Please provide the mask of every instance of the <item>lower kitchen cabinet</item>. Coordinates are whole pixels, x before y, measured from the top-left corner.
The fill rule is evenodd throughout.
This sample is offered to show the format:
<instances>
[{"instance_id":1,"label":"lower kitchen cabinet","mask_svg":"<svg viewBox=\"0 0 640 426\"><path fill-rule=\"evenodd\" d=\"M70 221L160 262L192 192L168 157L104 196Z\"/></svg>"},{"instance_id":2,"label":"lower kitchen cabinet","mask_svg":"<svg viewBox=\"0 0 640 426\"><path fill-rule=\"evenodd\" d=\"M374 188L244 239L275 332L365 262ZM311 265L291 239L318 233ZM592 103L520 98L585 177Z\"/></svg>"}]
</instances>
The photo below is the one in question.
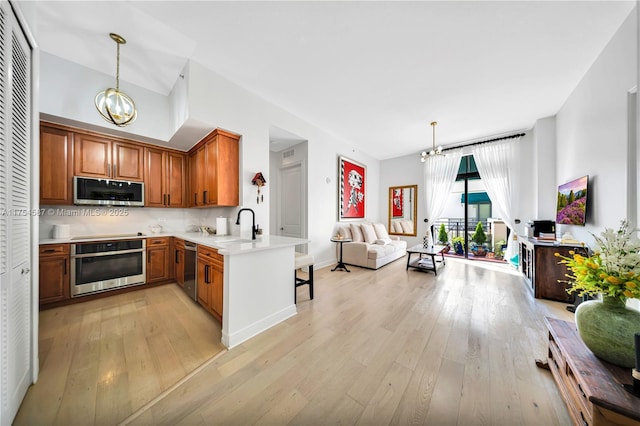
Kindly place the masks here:
<instances>
[{"instance_id":1,"label":"lower kitchen cabinet","mask_svg":"<svg viewBox=\"0 0 640 426\"><path fill-rule=\"evenodd\" d=\"M159 237L155 238L148 238L146 252L147 257L146 276L146 283L150 283L154 282L167 280L171 278L170 251L170 237Z\"/></svg>"},{"instance_id":2,"label":"lower kitchen cabinet","mask_svg":"<svg viewBox=\"0 0 640 426\"><path fill-rule=\"evenodd\" d=\"M66 300L70 298L69 258L69 244L47 244L39 247L39 304L44 305L54 302Z\"/></svg>"},{"instance_id":3,"label":"lower kitchen cabinet","mask_svg":"<svg viewBox=\"0 0 640 426\"><path fill-rule=\"evenodd\" d=\"M178 238L174 238L174 247L173 254L175 275L175 279L177 283L180 287L184 287L185 277L185 255L184 240Z\"/></svg>"},{"instance_id":4,"label":"lower kitchen cabinet","mask_svg":"<svg viewBox=\"0 0 640 426\"><path fill-rule=\"evenodd\" d=\"M199 245L197 257L197 294L198 302L209 312L220 321L222 320L223 306L223 288L224 266L224 257L218 253L216 249L206 247Z\"/></svg>"}]
</instances>

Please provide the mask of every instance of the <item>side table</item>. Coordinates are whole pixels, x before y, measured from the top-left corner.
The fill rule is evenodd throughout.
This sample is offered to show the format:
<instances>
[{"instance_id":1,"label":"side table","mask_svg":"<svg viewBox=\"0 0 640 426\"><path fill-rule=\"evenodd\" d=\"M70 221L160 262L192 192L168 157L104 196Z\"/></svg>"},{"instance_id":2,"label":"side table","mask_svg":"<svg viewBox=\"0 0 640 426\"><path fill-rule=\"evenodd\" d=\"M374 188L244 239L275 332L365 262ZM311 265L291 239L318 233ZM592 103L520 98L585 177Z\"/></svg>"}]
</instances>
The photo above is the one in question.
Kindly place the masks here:
<instances>
[{"instance_id":1,"label":"side table","mask_svg":"<svg viewBox=\"0 0 640 426\"><path fill-rule=\"evenodd\" d=\"M342 251L342 244L345 242L350 242L353 240L349 238L336 239L338 238L331 238L331 240L329 241L335 242L339 244L339 259L338 264L331 271L335 271L339 269L348 272L350 272L346 266L343 262Z\"/></svg>"}]
</instances>

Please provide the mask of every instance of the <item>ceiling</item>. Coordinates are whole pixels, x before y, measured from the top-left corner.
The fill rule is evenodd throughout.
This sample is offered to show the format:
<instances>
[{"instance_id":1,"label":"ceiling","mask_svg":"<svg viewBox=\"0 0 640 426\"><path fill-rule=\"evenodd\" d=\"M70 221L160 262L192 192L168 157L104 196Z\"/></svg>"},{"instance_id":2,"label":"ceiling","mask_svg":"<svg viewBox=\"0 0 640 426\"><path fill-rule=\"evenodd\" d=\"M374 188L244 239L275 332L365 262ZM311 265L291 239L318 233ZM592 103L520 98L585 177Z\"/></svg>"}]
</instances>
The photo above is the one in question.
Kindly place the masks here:
<instances>
[{"instance_id":1,"label":"ceiling","mask_svg":"<svg viewBox=\"0 0 640 426\"><path fill-rule=\"evenodd\" d=\"M336 2L322 1L272 2L222 1L38 1L29 3L38 16L34 34L41 50L106 73L114 72L115 43L106 34L116 31L128 40L121 50L121 85L126 92L126 81L167 95L188 59L199 63L376 158L385 159L419 152L432 146L431 121L437 121L436 145L449 145L531 128L537 119L555 114L634 7L635 1L409 1Z\"/></svg>"}]
</instances>

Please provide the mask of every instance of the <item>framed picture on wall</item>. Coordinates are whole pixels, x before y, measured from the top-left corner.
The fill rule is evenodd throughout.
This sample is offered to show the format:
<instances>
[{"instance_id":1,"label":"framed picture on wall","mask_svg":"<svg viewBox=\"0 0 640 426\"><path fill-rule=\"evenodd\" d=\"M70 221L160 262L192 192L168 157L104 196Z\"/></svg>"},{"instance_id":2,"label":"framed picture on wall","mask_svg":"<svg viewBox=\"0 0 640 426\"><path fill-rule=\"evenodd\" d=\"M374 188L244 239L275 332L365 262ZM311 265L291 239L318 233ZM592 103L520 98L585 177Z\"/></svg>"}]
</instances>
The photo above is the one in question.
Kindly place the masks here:
<instances>
[{"instance_id":1,"label":"framed picture on wall","mask_svg":"<svg viewBox=\"0 0 640 426\"><path fill-rule=\"evenodd\" d=\"M366 166L358 163L345 157L339 156L339 175L338 179L339 185L339 220L351 220L364 219L365 215L366 174Z\"/></svg>"}]
</instances>

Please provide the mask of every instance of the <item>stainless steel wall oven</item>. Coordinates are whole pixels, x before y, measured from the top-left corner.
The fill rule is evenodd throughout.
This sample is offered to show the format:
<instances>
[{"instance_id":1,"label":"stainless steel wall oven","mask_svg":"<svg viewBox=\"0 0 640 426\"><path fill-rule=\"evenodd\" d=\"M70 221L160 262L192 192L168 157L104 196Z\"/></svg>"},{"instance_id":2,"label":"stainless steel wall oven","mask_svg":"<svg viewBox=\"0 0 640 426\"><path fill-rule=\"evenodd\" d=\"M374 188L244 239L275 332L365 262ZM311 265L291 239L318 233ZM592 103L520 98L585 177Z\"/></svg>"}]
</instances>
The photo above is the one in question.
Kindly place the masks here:
<instances>
[{"instance_id":1,"label":"stainless steel wall oven","mask_svg":"<svg viewBox=\"0 0 640 426\"><path fill-rule=\"evenodd\" d=\"M121 240L79 243L71 244L71 296L74 297L121 287L143 284L146 279L146 239L133 239L131 240Z\"/></svg>"}]
</instances>

